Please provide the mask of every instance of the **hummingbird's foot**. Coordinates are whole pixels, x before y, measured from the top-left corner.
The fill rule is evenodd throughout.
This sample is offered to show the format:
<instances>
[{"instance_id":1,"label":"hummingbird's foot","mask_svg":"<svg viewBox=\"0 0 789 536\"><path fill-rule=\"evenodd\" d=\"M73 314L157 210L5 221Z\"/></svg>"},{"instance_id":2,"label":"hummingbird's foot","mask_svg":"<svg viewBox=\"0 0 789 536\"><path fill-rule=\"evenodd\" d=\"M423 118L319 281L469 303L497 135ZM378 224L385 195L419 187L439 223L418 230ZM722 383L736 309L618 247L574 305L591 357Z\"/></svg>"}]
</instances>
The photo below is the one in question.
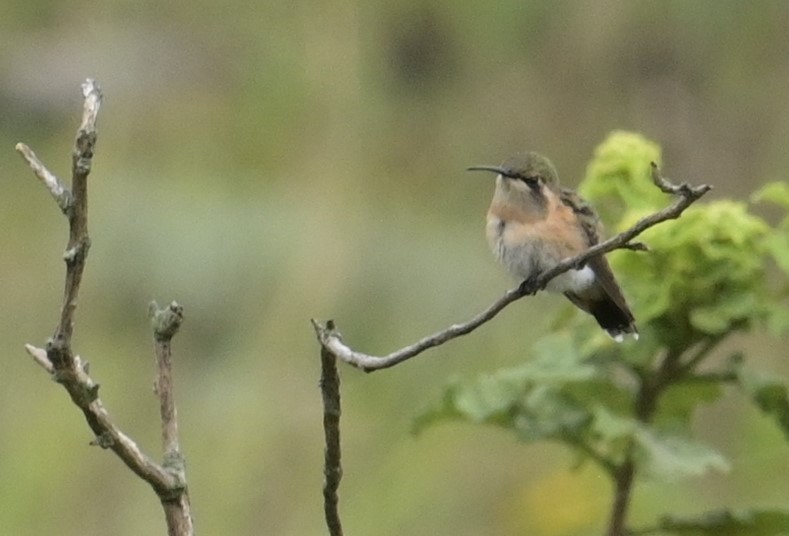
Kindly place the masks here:
<instances>
[{"instance_id":1,"label":"hummingbird's foot","mask_svg":"<svg viewBox=\"0 0 789 536\"><path fill-rule=\"evenodd\" d=\"M648 246L642 242L630 242L624 245L623 244L623 249L627 249L633 251L650 251Z\"/></svg>"},{"instance_id":2,"label":"hummingbird's foot","mask_svg":"<svg viewBox=\"0 0 789 536\"><path fill-rule=\"evenodd\" d=\"M524 280L519 286L519 292L523 295L533 295L537 293L541 288L537 284L539 274L536 274Z\"/></svg>"}]
</instances>

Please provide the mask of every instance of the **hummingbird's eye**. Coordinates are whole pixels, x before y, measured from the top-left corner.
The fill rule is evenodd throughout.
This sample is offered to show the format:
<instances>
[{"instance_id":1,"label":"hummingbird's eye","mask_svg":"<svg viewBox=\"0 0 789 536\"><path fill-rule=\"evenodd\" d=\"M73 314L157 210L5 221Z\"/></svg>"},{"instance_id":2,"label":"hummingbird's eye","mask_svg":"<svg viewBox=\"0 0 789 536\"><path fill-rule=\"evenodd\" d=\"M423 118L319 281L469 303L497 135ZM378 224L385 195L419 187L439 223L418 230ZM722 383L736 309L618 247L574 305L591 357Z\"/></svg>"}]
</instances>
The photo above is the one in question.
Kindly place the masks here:
<instances>
[{"instance_id":1,"label":"hummingbird's eye","mask_svg":"<svg viewBox=\"0 0 789 536\"><path fill-rule=\"evenodd\" d=\"M539 183L539 177L537 176L520 176L519 178L528 186L531 188L534 188L538 187Z\"/></svg>"}]
</instances>

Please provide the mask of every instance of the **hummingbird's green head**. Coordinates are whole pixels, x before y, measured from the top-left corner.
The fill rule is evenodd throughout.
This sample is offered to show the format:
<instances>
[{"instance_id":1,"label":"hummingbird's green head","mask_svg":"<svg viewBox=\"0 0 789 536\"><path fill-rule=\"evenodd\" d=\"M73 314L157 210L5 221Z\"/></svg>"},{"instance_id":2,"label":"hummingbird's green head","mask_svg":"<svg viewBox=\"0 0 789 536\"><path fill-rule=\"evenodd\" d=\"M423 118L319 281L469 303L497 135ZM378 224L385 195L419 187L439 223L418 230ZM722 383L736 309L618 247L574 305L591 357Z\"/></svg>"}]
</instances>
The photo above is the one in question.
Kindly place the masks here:
<instances>
[{"instance_id":1,"label":"hummingbird's green head","mask_svg":"<svg viewBox=\"0 0 789 536\"><path fill-rule=\"evenodd\" d=\"M499 166L475 166L467 169L472 170L490 171L501 175L506 178L521 181L533 189L539 189L541 185L558 186L558 175L555 168L549 159L535 152L529 152L516 155L506 160Z\"/></svg>"}]
</instances>

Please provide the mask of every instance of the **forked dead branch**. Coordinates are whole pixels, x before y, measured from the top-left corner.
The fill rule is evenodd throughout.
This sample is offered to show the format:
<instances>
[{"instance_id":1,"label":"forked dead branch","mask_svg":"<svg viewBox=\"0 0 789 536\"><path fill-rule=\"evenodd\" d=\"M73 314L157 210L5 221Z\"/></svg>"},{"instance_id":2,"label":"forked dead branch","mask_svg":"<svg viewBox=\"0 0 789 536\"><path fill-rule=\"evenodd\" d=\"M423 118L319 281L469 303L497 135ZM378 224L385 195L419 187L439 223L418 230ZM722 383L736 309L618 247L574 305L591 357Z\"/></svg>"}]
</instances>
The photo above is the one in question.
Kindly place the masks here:
<instances>
[{"instance_id":1,"label":"forked dead branch","mask_svg":"<svg viewBox=\"0 0 789 536\"><path fill-rule=\"evenodd\" d=\"M87 180L90 172L97 138L96 123L102 100L101 90L95 80L89 79L81 86L84 99L82 120L76 137L72 158L72 179L70 188L45 166L28 146L22 143L16 144L16 149L48 190L69 222L69 240L63 257L66 264L65 288L59 321L53 335L43 349L29 344L24 347L37 364L66 389L75 405L81 410L95 437L91 444L112 450L133 472L152 486L161 501L165 513L169 536L191 536L194 532L183 460L178 446L176 413L174 404L170 344L183 318L181 306L174 302L163 310L152 304L151 315L157 364L156 393L160 399L164 462L159 464L142 452L135 442L115 425L98 395L99 385L90 377L88 364L73 352L71 343L81 281L89 249Z\"/></svg>"}]
</instances>

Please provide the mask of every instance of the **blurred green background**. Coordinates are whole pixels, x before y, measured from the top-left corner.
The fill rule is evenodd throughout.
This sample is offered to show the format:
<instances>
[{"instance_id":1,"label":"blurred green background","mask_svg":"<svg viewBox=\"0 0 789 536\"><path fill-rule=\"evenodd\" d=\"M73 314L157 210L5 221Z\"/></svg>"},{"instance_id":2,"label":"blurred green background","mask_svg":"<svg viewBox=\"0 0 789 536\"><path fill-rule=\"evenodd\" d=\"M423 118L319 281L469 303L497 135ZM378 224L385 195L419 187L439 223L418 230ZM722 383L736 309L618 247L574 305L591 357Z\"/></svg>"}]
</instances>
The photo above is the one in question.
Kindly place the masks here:
<instances>
[{"instance_id":1,"label":"blurred green background","mask_svg":"<svg viewBox=\"0 0 789 536\"><path fill-rule=\"evenodd\" d=\"M66 395L24 354L23 343L43 344L56 323L62 290L66 221L12 147L23 140L61 177L68 178L71 146L81 111L80 82L96 76L105 94L90 190L91 249L77 319L75 350L90 363L103 400L121 428L156 458L160 452L147 302L176 299L185 306L187 321L175 341L177 402L196 525L201 534L323 535L321 484L323 455L318 348L308 319L335 318L347 341L360 350L382 354L480 310L513 284L488 253L482 226L493 183L463 171L468 165L497 163L520 149L549 154L567 185L576 185L596 145L614 128L639 131L662 145L666 176L716 185L712 196L742 198L766 181L786 179L789 131L789 2L776 1L571 1L231 2L67 2L7 0L0 5L0 215L1 220L0 309L0 531L4 534L163 534L162 512L155 495L111 454L88 446L90 431ZM436 398L449 375L468 376L528 359L530 343L549 328L545 311L568 306L556 297L540 296L515 304L479 331L391 370L368 376L342 366L344 466L340 506L347 534L566 535L600 534L605 523L611 491L603 475L588 467L572 473L569 453L551 444L524 448L503 432L459 425L442 427L415 438L409 434L412 417ZM718 507L780 507L789 493L789 454L778 430L734 393L697 416L699 435L732 459L732 472L678 485L644 484L636 488L632 525L644 526L661 513L690 514ZM757 333L735 341L765 370L788 377L785 342Z\"/></svg>"}]
</instances>

